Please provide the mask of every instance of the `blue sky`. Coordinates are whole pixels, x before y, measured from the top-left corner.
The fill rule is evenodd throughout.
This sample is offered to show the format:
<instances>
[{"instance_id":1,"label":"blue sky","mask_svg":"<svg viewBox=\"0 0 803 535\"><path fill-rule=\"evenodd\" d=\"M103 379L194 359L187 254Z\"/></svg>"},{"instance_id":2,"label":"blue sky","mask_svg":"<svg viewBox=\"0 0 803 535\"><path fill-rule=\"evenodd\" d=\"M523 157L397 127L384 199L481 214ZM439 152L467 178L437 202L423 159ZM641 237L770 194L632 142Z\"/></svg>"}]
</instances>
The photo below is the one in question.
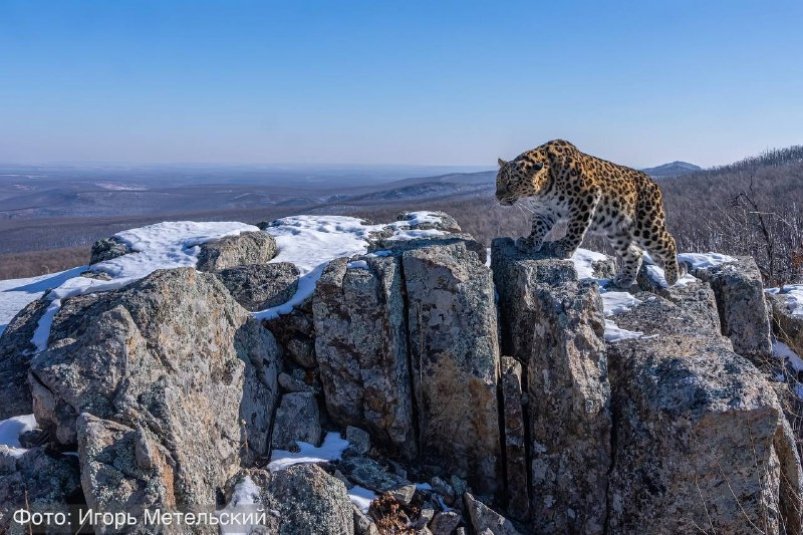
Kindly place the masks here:
<instances>
[{"instance_id":1,"label":"blue sky","mask_svg":"<svg viewBox=\"0 0 803 535\"><path fill-rule=\"evenodd\" d=\"M557 136L567 138L586 151L639 167L680 159L704 165L726 163L768 148L803 144L803 1L782 1L504 2L440 1L292 2L127 0L66 1L0 0L0 162L101 162L316 163L494 165L497 155L507 158Z\"/></svg>"}]
</instances>

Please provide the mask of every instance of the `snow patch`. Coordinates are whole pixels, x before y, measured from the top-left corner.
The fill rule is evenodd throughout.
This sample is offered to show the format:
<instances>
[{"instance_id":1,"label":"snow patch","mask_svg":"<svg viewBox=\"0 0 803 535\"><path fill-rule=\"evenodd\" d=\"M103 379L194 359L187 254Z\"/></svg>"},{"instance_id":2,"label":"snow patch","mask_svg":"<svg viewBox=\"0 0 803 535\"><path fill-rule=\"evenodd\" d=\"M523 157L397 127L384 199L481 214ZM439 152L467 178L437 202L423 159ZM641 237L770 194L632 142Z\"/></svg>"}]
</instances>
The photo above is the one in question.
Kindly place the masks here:
<instances>
[{"instance_id":1,"label":"snow patch","mask_svg":"<svg viewBox=\"0 0 803 535\"><path fill-rule=\"evenodd\" d=\"M22 433L33 430L37 428L37 423L33 414L27 414L13 417L0 421L0 445L5 445L10 449L10 453L16 457L20 456L29 450L22 447L18 439Z\"/></svg>"},{"instance_id":2,"label":"snow patch","mask_svg":"<svg viewBox=\"0 0 803 535\"><path fill-rule=\"evenodd\" d=\"M371 502L376 499L377 495L373 491L355 484L351 489L348 490L348 496L351 502L360 509L363 513L367 513L370 507Z\"/></svg>"},{"instance_id":3,"label":"snow patch","mask_svg":"<svg viewBox=\"0 0 803 535\"><path fill-rule=\"evenodd\" d=\"M352 261L347 264L348 269L362 269L367 270L370 268L365 260L358 260L356 261Z\"/></svg>"},{"instance_id":4,"label":"snow patch","mask_svg":"<svg viewBox=\"0 0 803 535\"><path fill-rule=\"evenodd\" d=\"M74 296L116 290L142 278L159 269L165 269L196 266L200 244L225 237L238 235L244 232L259 231L257 227L237 222L198 222L181 221L160 223L117 233L116 237L129 246L134 252L87 267L77 268L56 274L32 279L23 279L31 282L18 286L19 281L3 281L2 286L12 292L29 291L30 299L26 302L16 296L14 305L21 304L15 314L29 302L37 298L47 290L51 290L47 297L52 301L46 313L40 320L32 341L39 351L46 349L52 321L63 299ZM108 280L80 276L87 270L108 275L112 279Z\"/></svg>"},{"instance_id":5,"label":"snow patch","mask_svg":"<svg viewBox=\"0 0 803 535\"><path fill-rule=\"evenodd\" d=\"M723 264L737 261L737 259L728 255L712 252L707 253L682 253L677 255L678 261L685 263L690 265L692 269L706 269L718 266Z\"/></svg>"},{"instance_id":6,"label":"snow patch","mask_svg":"<svg viewBox=\"0 0 803 535\"><path fill-rule=\"evenodd\" d=\"M607 316L611 316L623 313L643 302L641 300L636 298L631 293L620 291L606 291L601 293L603 304L604 314Z\"/></svg>"},{"instance_id":7,"label":"snow patch","mask_svg":"<svg viewBox=\"0 0 803 535\"><path fill-rule=\"evenodd\" d=\"M71 278L79 275L87 270L89 266L83 266L64 271L35 277L4 280L0 281L0 336L15 315L31 302L43 296L45 292Z\"/></svg>"},{"instance_id":8,"label":"snow patch","mask_svg":"<svg viewBox=\"0 0 803 535\"><path fill-rule=\"evenodd\" d=\"M785 303L790 314L797 316L803 316L803 285L787 285L781 288L770 288L766 290L767 293L781 296L785 299Z\"/></svg>"},{"instance_id":9,"label":"snow patch","mask_svg":"<svg viewBox=\"0 0 803 535\"><path fill-rule=\"evenodd\" d=\"M605 320L604 335L604 340L610 343L614 343L625 340L641 338L644 334L643 332L633 331L623 329L617 326L613 321L607 319Z\"/></svg>"},{"instance_id":10,"label":"snow patch","mask_svg":"<svg viewBox=\"0 0 803 535\"><path fill-rule=\"evenodd\" d=\"M254 506L261 505L261 488L252 480L250 476L246 476L236 484L230 501L224 509L220 511L216 511L216 517L221 518L221 513L230 513L221 519L228 522L226 523L220 522L220 534L243 535L248 535L256 525L243 523L239 522L238 519L247 517L247 513L253 512ZM244 513L244 517L236 515L237 512Z\"/></svg>"},{"instance_id":11,"label":"snow patch","mask_svg":"<svg viewBox=\"0 0 803 535\"><path fill-rule=\"evenodd\" d=\"M297 444L299 448L298 452L276 449L272 452L271 461L268 465L268 469L272 472L283 470L292 465L306 463L321 463L330 461L339 460L349 444L348 440L342 439L337 431L327 433L321 446L317 447L311 444L297 440Z\"/></svg>"},{"instance_id":12,"label":"snow patch","mask_svg":"<svg viewBox=\"0 0 803 535\"><path fill-rule=\"evenodd\" d=\"M595 278L594 274L593 263L606 260L608 257L604 254L586 249L578 248L572 256L571 260L574 264L577 274L579 280L592 278L593 280Z\"/></svg>"},{"instance_id":13,"label":"snow patch","mask_svg":"<svg viewBox=\"0 0 803 535\"><path fill-rule=\"evenodd\" d=\"M403 222L411 226L418 226L422 224L440 224L442 221L442 216L434 212L424 211L418 211L416 212L410 212L408 219L404 220Z\"/></svg>"},{"instance_id":14,"label":"snow patch","mask_svg":"<svg viewBox=\"0 0 803 535\"><path fill-rule=\"evenodd\" d=\"M795 372L799 372L803 371L803 359L785 343L775 340L772 342L772 354L777 358L788 361L789 364Z\"/></svg>"}]
</instances>

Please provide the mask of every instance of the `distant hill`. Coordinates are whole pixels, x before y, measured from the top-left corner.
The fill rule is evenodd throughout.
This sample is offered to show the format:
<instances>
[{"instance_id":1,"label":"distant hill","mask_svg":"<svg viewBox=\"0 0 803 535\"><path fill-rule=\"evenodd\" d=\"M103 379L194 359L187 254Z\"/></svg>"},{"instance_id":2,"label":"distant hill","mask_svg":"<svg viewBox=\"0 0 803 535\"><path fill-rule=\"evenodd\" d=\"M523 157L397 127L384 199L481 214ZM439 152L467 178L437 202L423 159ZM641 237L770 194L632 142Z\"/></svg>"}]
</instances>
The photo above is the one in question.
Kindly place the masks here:
<instances>
[{"instance_id":1,"label":"distant hill","mask_svg":"<svg viewBox=\"0 0 803 535\"><path fill-rule=\"evenodd\" d=\"M649 168L642 169L642 171L655 178L668 178L684 175L703 170L700 166L686 162L680 161L675 161L669 163Z\"/></svg>"}]
</instances>

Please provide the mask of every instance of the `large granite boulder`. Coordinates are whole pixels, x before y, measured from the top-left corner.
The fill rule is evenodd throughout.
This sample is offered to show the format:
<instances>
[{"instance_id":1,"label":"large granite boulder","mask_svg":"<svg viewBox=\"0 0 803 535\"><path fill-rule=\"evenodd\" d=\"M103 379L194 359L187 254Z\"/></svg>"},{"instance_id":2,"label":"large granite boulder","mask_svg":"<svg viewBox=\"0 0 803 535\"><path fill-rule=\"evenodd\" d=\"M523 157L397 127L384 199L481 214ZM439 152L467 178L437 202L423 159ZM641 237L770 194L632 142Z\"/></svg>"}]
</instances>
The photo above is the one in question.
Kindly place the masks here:
<instances>
[{"instance_id":1,"label":"large granite boulder","mask_svg":"<svg viewBox=\"0 0 803 535\"><path fill-rule=\"evenodd\" d=\"M258 311L283 304L290 300L297 290L299 278L299 270L294 264L283 262L256 264L238 266L221 270L217 274L223 283L240 305L250 311Z\"/></svg>"},{"instance_id":2,"label":"large granite boulder","mask_svg":"<svg viewBox=\"0 0 803 535\"><path fill-rule=\"evenodd\" d=\"M301 464L289 467L272 475L270 482L264 493L264 502L267 510L271 511L278 524L269 533L277 535L351 535L355 532L352 505L348 497L345 485L338 479L328 474L318 466L311 464Z\"/></svg>"},{"instance_id":3,"label":"large granite boulder","mask_svg":"<svg viewBox=\"0 0 803 535\"><path fill-rule=\"evenodd\" d=\"M596 284L591 281L578 282L574 266L570 261L558 260L543 254L523 254L509 238L493 241L492 264L499 294L499 309L508 322L502 324L502 338L511 354L526 365L531 464L532 520L538 533L604 533L607 510L606 497L611 450L610 386L608 382L606 353L603 338L604 323L602 304Z\"/></svg>"},{"instance_id":4,"label":"large granite boulder","mask_svg":"<svg viewBox=\"0 0 803 535\"><path fill-rule=\"evenodd\" d=\"M13 318L0 337L0 402L0 420L23 414L30 414L32 410L32 401L30 388L27 379L30 362L36 352L33 337L39 322L50 304L50 300L46 298L41 298L30 303Z\"/></svg>"},{"instance_id":5,"label":"large granite boulder","mask_svg":"<svg viewBox=\"0 0 803 535\"><path fill-rule=\"evenodd\" d=\"M416 452L407 338L407 330L400 259L394 256L382 257L373 256L351 261L344 258L334 260L327 267L318 283L313 302L313 314L315 329L315 352L321 371L325 402L330 416L342 426L351 425L367 429L377 443L387 446L410 459Z\"/></svg>"},{"instance_id":6,"label":"large granite boulder","mask_svg":"<svg viewBox=\"0 0 803 535\"><path fill-rule=\"evenodd\" d=\"M667 299L644 292L635 296L641 302L616 316L616 325L642 336L608 344L615 436L610 477L608 522L611 532L633 533L649 526L654 533L683 533L701 529L719 533L755 533L757 528L766 533L800 533L802 477L795 442L773 389L755 366L735 353L710 316L712 290L705 284L693 283L670 289Z\"/></svg>"},{"instance_id":7,"label":"large granite boulder","mask_svg":"<svg viewBox=\"0 0 803 535\"><path fill-rule=\"evenodd\" d=\"M409 248L402 252L402 264L407 303L407 313L414 398L417 411L419 450L424 457L462 477L467 477L478 492L491 492L497 490L501 477L501 446L499 412L497 393L500 355L498 346L495 295L491 272L474 252L461 240L446 244L432 243Z\"/></svg>"},{"instance_id":8,"label":"large granite boulder","mask_svg":"<svg viewBox=\"0 0 803 535\"><path fill-rule=\"evenodd\" d=\"M726 263L713 267L691 269L691 274L700 279L709 283L714 292L721 323L722 334L731 340L735 352L750 359L756 366L765 366L772 353L769 314L760 273L753 257L739 257L733 262Z\"/></svg>"},{"instance_id":9,"label":"large granite boulder","mask_svg":"<svg viewBox=\"0 0 803 535\"><path fill-rule=\"evenodd\" d=\"M21 525L13 519L14 512L21 509L37 513L50 513L61 512L67 514L70 507L80 505L83 500L79 476L78 459L39 447L24 451L16 450L0 445L0 533L19 535L40 531L42 526Z\"/></svg>"},{"instance_id":10,"label":"large granite boulder","mask_svg":"<svg viewBox=\"0 0 803 535\"><path fill-rule=\"evenodd\" d=\"M109 461L101 455L109 444L127 453L142 435L149 451L158 452L148 464L172 470L173 479L160 499L179 508L215 504L215 489L222 486L242 462L268 454L269 432L278 395L277 374L280 356L274 338L241 308L215 276L186 268L159 271L120 290L66 299L53 320L48 348L32 359L29 377L32 387L34 412L39 423L59 443L65 446L79 445L82 467L106 465ZM135 500L141 473L124 471L114 500ZM105 499L100 493L104 485L94 485L84 478L84 489L88 501Z\"/></svg>"},{"instance_id":11,"label":"large granite boulder","mask_svg":"<svg viewBox=\"0 0 803 535\"><path fill-rule=\"evenodd\" d=\"M244 232L236 236L230 236L207 242L199 245L198 259L196 267L199 271L212 272L243 265L260 264L265 264L275 257L277 253L277 246L272 236L260 231Z\"/></svg>"}]
</instances>

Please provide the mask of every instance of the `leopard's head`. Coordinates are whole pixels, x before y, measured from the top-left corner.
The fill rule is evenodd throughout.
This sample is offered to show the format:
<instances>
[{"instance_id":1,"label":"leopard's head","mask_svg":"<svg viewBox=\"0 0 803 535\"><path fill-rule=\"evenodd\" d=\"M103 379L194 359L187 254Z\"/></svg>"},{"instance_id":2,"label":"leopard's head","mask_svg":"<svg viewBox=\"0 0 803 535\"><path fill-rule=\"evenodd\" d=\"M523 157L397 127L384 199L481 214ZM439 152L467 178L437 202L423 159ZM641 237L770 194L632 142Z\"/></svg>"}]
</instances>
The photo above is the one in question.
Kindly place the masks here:
<instances>
[{"instance_id":1,"label":"leopard's head","mask_svg":"<svg viewBox=\"0 0 803 535\"><path fill-rule=\"evenodd\" d=\"M513 205L519 198L537 195L546 183L548 179L548 162L532 155L522 155L511 161L498 160L499 170L496 179L496 199L500 204L508 206Z\"/></svg>"}]
</instances>

